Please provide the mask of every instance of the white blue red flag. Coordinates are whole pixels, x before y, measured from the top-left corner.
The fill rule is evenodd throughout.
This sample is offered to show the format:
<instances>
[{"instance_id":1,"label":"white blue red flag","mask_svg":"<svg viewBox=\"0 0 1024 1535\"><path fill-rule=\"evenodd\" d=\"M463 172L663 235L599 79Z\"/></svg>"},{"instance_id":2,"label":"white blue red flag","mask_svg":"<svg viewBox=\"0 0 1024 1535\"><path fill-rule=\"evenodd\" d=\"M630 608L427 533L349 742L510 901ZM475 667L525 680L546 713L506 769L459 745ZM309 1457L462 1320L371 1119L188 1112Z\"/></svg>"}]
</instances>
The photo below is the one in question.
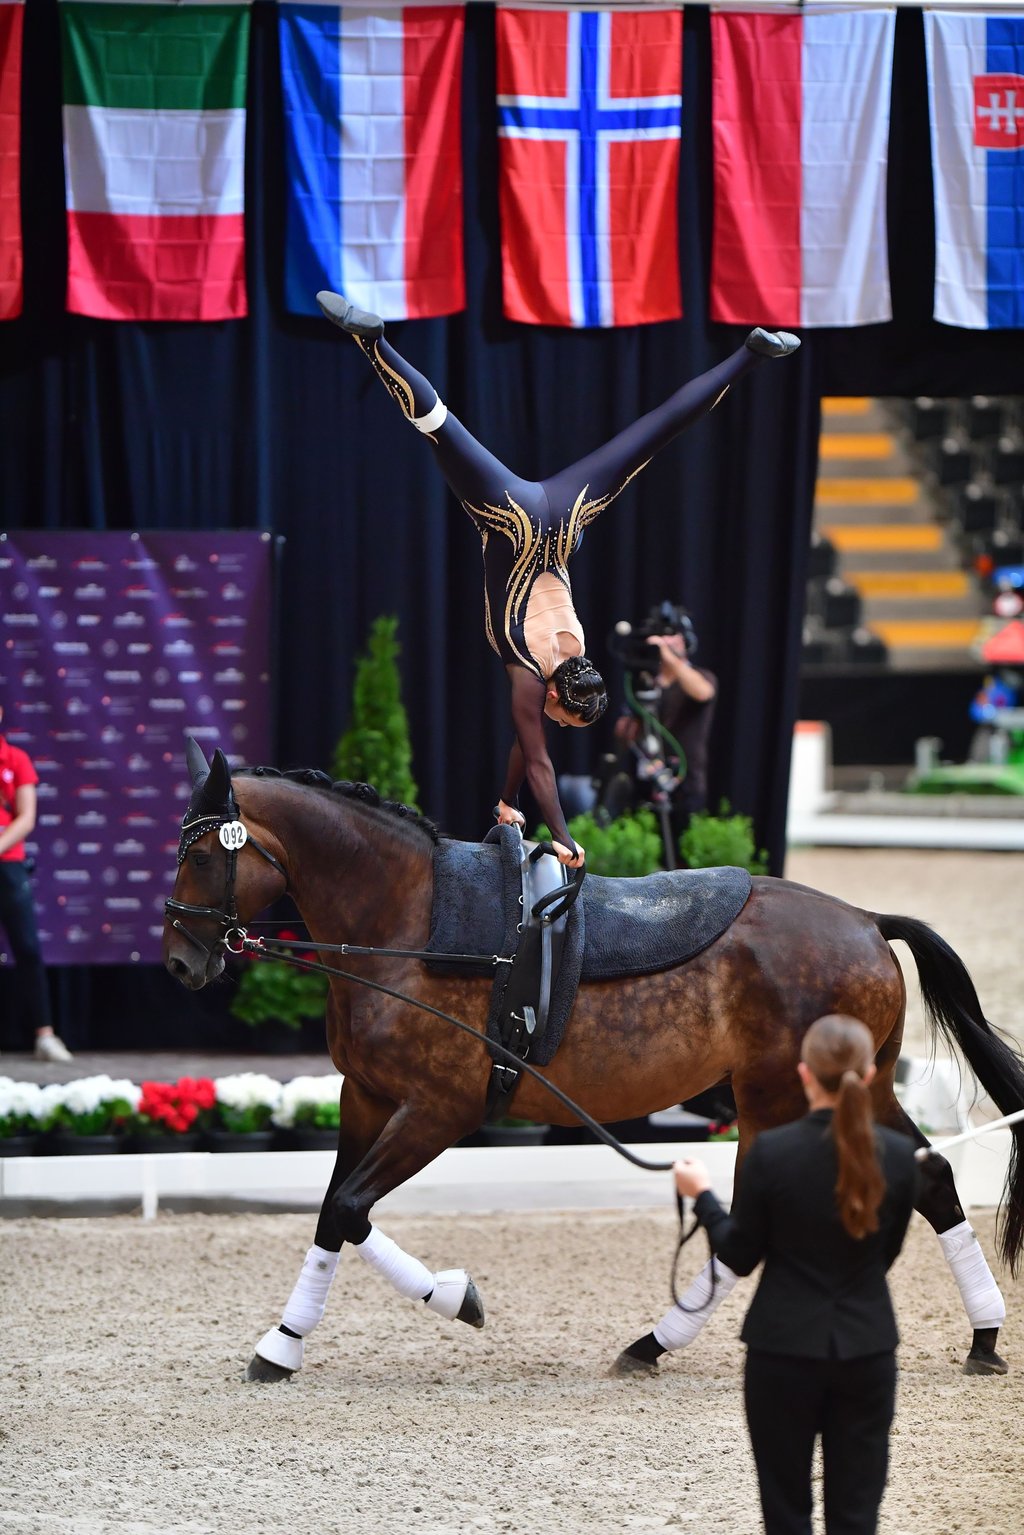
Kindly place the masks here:
<instances>
[{"instance_id":1,"label":"white blue red flag","mask_svg":"<svg viewBox=\"0 0 1024 1535\"><path fill-rule=\"evenodd\" d=\"M886 218L886 185L895 12L777 14L715 13L711 16L714 197L710 314L717 321L795 327L862 325L891 319Z\"/></svg>"},{"instance_id":2,"label":"white blue red flag","mask_svg":"<svg viewBox=\"0 0 1024 1535\"><path fill-rule=\"evenodd\" d=\"M286 138L287 199L285 305L293 313L316 314L315 293L322 288L338 290L358 306L390 319L419 318L455 313L465 307L460 116L464 5L342 6L322 0L280 0L279 27Z\"/></svg>"},{"instance_id":3,"label":"white blue red flag","mask_svg":"<svg viewBox=\"0 0 1024 1535\"><path fill-rule=\"evenodd\" d=\"M929 12L925 16L928 65L936 229L935 320L971 329L1024 328L1024 16Z\"/></svg>"},{"instance_id":4,"label":"white blue red flag","mask_svg":"<svg viewBox=\"0 0 1024 1535\"><path fill-rule=\"evenodd\" d=\"M515 321L576 327L637 325L681 316L678 247L678 183L682 93L682 13L498 9L497 54L501 226L504 313Z\"/></svg>"}]
</instances>

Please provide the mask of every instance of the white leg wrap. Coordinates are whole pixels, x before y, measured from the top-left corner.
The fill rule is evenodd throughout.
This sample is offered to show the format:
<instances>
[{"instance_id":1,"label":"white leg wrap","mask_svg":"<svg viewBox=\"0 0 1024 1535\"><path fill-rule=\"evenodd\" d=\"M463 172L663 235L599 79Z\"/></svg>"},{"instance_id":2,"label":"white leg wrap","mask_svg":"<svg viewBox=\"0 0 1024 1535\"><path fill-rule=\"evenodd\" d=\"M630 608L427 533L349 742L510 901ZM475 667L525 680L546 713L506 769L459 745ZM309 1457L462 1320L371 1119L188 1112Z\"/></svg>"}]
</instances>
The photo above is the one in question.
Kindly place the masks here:
<instances>
[{"instance_id":1,"label":"white leg wrap","mask_svg":"<svg viewBox=\"0 0 1024 1535\"><path fill-rule=\"evenodd\" d=\"M263 1359L290 1371L295 1371L301 1368L304 1354L304 1342L302 1338L293 1338L283 1333L277 1328L271 1328L255 1346L255 1353Z\"/></svg>"},{"instance_id":2,"label":"white leg wrap","mask_svg":"<svg viewBox=\"0 0 1024 1535\"><path fill-rule=\"evenodd\" d=\"M737 1275L716 1258L707 1263L682 1297L682 1305L690 1309L685 1311L675 1304L654 1327L653 1332L658 1343L667 1350L677 1350L691 1343L717 1308L728 1295L737 1282ZM711 1290L711 1261L715 1263L715 1280L713 1296Z\"/></svg>"},{"instance_id":3,"label":"white leg wrap","mask_svg":"<svg viewBox=\"0 0 1024 1535\"><path fill-rule=\"evenodd\" d=\"M976 1329L998 1328L1004 1323L1006 1312L1005 1303L973 1229L966 1220L956 1226L938 1235L938 1239L957 1285L970 1323Z\"/></svg>"},{"instance_id":4,"label":"white leg wrap","mask_svg":"<svg viewBox=\"0 0 1024 1535\"><path fill-rule=\"evenodd\" d=\"M434 1289L426 1304L428 1309L449 1320L456 1319L464 1301L469 1282L469 1276L463 1269L440 1271L434 1276Z\"/></svg>"},{"instance_id":5,"label":"white leg wrap","mask_svg":"<svg viewBox=\"0 0 1024 1535\"><path fill-rule=\"evenodd\" d=\"M435 1287L435 1277L422 1262L406 1253L379 1229L371 1225L369 1236L353 1249L358 1255L392 1284L398 1293L412 1300L424 1300Z\"/></svg>"},{"instance_id":6,"label":"white leg wrap","mask_svg":"<svg viewBox=\"0 0 1024 1535\"><path fill-rule=\"evenodd\" d=\"M281 1322L301 1337L307 1335L322 1319L329 1291L339 1260L339 1253L323 1249L314 1244L307 1252L300 1275L284 1309Z\"/></svg>"},{"instance_id":7,"label":"white leg wrap","mask_svg":"<svg viewBox=\"0 0 1024 1535\"><path fill-rule=\"evenodd\" d=\"M443 425L448 413L447 405L438 396L432 409L422 417L412 417L412 423L419 432L430 435L435 432Z\"/></svg>"}]
</instances>

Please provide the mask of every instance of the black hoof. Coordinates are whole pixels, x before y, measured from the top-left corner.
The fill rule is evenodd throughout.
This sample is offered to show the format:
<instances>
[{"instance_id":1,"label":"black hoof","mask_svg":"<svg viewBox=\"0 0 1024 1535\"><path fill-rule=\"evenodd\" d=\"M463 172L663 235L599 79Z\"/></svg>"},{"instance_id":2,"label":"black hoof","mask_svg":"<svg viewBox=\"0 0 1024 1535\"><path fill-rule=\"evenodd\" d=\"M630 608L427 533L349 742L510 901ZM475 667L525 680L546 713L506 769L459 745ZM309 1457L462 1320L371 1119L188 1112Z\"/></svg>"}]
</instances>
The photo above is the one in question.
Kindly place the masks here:
<instances>
[{"instance_id":1,"label":"black hoof","mask_svg":"<svg viewBox=\"0 0 1024 1535\"><path fill-rule=\"evenodd\" d=\"M780 358L790 355L801 346L800 339L791 333L783 331L774 332L758 327L750 332L745 342L746 347L760 355L771 358Z\"/></svg>"},{"instance_id":2,"label":"black hoof","mask_svg":"<svg viewBox=\"0 0 1024 1535\"><path fill-rule=\"evenodd\" d=\"M327 290L321 290L316 296L318 305L326 318L351 335L367 339L379 339L384 333L384 324L379 316L359 310L342 296Z\"/></svg>"},{"instance_id":3,"label":"black hoof","mask_svg":"<svg viewBox=\"0 0 1024 1535\"><path fill-rule=\"evenodd\" d=\"M246 1381L271 1384L290 1381L294 1372L264 1359L259 1354L254 1354L248 1365L244 1378Z\"/></svg>"},{"instance_id":4,"label":"black hoof","mask_svg":"<svg viewBox=\"0 0 1024 1535\"><path fill-rule=\"evenodd\" d=\"M468 1283L464 1298L456 1319L466 1323L478 1329L482 1329L485 1324L485 1318L482 1300L472 1279Z\"/></svg>"},{"instance_id":5,"label":"black hoof","mask_svg":"<svg viewBox=\"0 0 1024 1535\"><path fill-rule=\"evenodd\" d=\"M1009 1365L996 1353L971 1350L963 1365L962 1374L970 1376L1002 1376L1009 1373Z\"/></svg>"},{"instance_id":6,"label":"black hoof","mask_svg":"<svg viewBox=\"0 0 1024 1535\"><path fill-rule=\"evenodd\" d=\"M659 1372L657 1363L642 1358L632 1353L628 1347L617 1358L608 1371L609 1377L618 1378L633 1376L656 1377Z\"/></svg>"}]
</instances>

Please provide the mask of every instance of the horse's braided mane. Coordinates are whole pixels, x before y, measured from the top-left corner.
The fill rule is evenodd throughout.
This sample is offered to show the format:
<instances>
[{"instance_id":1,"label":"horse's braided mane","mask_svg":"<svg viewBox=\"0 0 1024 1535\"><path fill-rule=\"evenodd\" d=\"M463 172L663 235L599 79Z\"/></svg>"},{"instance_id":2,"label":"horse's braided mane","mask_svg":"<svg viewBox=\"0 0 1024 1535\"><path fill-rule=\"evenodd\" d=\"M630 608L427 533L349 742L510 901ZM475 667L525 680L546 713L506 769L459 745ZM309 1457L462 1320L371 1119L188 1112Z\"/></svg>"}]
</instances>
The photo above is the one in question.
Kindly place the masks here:
<instances>
[{"instance_id":1,"label":"horse's braided mane","mask_svg":"<svg viewBox=\"0 0 1024 1535\"><path fill-rule=\"evenodd\" d=\"M257 777L280 778L361 802L373 808L382 810L420 828L436 843L440 835L437 825L415 808L400 802L383 798L377 789L367 783L344 780L337 781L321 770L310 768L283 770L267 766L235 768L232 775L249 775Z\"/></svg>"}]
</instances>

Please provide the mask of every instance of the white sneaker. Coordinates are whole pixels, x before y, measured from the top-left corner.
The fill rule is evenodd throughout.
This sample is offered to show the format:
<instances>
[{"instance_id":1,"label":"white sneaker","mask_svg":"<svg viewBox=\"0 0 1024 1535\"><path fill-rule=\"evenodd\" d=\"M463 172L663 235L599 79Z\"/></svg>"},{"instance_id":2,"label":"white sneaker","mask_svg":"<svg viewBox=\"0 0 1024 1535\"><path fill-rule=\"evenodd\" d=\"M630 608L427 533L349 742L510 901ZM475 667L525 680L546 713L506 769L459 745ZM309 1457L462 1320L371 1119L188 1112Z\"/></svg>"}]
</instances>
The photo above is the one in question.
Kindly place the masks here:
<instances>
[{"instance_id":1,"label":"white sneaker","mask_svg":"<svg viewBox=\"0 0 1024 1535\"><path fill-rule=\"evenodd\" d=\"M54 1063L65 1063L73 1060L73 1056L59 1037L54 1034L44 1034L36 1037L34 1049L34 1058Z\"/></svg>"}]
</instances>

